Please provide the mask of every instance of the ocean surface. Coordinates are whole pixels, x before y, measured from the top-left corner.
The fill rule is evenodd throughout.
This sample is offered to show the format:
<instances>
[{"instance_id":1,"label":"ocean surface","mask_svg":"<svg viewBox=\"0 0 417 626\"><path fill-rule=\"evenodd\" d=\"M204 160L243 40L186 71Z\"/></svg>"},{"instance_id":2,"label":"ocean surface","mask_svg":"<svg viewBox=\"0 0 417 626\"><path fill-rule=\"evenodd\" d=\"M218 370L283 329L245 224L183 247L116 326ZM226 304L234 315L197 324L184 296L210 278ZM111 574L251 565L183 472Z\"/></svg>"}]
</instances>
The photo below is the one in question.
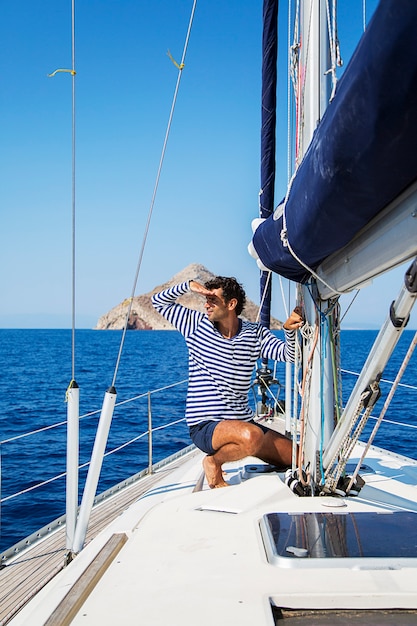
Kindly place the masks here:
<instances>
[{"instance_id":1,"label":"ocean surface","mask_svg":"<svg viewBox=\"0 0 417 626\"><path fill-rule=\"evenodd\" d=\"M0 329L0 365L1 519L0 552L65 513L65 478L50 480L65 473L66 457L66 391L72 377L71 330L30 330ZM187 428L183 420L185 403L186 383L172 386L187 379L187 351L182 337L175 331L138 331L127 333L115 383L117 400L106 452L110 452L147 431L148 392L165 389L151 395L153 428L178 421L174 426L158 430L153 436L155 462L190 444ZM102 331L82 330L76 332L75 357L75 377L80 389L80 464L87 463L90 457L104 393L112 385L122 333L117 331ZM417 459L417 355L413 355L401 382L403 386L396 393L379 431L373 444ZM148 462L148 442L146 436L104 458L98 493L147 467ZM376 336L376 331L345 330L341 334L343 378L342 383L344 401L356 380L356 376L350 372L358 373ZM405 331L383 375L383 380L393 381L415 331ZM389 383L381 382L382 395L375 408L374 415L378 416L390 387ZM80 498L87 471L87 467L80 470ZM278 364L277 377L284 382L284 364ZM362 438L371 431L374 421L370 420ZM51 481L35 490L30 488L46 481ZM23 437L19 436L34 431L39 432ZM45 428L55 424L62 424L52 428ZM18 496L13 495L30 490Z\"/></svg>"}]
</instances>

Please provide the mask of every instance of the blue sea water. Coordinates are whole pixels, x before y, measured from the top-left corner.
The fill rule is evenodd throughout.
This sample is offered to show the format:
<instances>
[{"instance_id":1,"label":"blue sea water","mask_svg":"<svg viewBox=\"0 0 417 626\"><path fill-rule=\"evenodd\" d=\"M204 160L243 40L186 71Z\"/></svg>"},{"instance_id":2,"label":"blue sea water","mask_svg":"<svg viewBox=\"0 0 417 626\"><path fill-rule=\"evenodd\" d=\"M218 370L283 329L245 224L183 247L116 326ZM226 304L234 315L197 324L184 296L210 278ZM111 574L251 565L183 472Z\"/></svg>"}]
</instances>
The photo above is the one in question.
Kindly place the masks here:
<instances>
[{"instance_id":1,"label":"blue sea water","mask_svg":"<svg viewBox=\"0 0 417 626\"><path fill-rule=\"evenodd\" d=\"M32 330L0 329L0 368L1 514L0 552L65 512L65 477L15 498L9 496L66 472L66 425L43 431L46 426L66 421L66 390L72 378L71 357L71 330ZM125 344L116 378L117 402L106 450L111 450L147 431L148 392L167 387L166 392L151 394L153 428L184 418L186 384L170 386L187 378L187 354L183 338L175 331L141 331L127 333ZM122 332L76 331L75 377L80 389L80 414L85 416L80 423L80 463L86 463L90 457L104 393L111 386ZM402 380L404 386L395 395L385 419L414 426L410 429L386 423L381 426L374 444L417 459L417 411L416 406L417 358L414 354ZM131 445L105 458L98 488L98 493L146 467L148 462L148 437L143 437ZM341 335L342 368L350 372L359 372L377 333L373 331L343 331ZM154 463L191 443L185 423L181 421L174 426L154 433ZM383 379L393 380L414 335L414 331L405 331L383 375ZM344 372L342 388L345 401L357 378ZM382 396L373 415L378 415L390 386L383 382L381 386ZM19 439L13 439L24 433L40 429L40 433ZM86 468L80 472L80 496L87 472ZM277 374L284 381L284 364L279 364ZM369 434L374 422L370 422L365 431ZM128 399L140 396L137 400L125 403Z\"/></svg>"}]
</instances>

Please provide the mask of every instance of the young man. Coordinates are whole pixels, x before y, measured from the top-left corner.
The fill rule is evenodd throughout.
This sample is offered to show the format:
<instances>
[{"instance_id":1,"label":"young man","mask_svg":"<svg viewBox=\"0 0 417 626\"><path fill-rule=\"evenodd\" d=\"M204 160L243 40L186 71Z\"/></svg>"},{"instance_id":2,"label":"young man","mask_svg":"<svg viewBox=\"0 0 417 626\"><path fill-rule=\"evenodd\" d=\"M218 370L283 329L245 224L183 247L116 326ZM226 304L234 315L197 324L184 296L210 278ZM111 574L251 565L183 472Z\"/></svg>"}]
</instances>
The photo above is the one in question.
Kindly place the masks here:
<instances>
[{"instance_id":1,"label":"young man","mask_svg":"<svg viewBox=\"0 0 417 626\"><path fill-rule=\"evenodd\" d=\"M284 323L285 341L280 340L262 325L246 321L238 317L244 308L246 297L243 289L236 279L218 276L204 285L192 280L182 283L153 296L152 301L155 308L184 335L189 351L189 383L186 407L186 416L191 438L197 447L208 455L202 460L207 482L211 488L227 486L222 473L222 463L241 459L247 456L255 456L266 462L280 466L291 466L292 444L289 439L253 421L254 413L247 403L253 369L257 360L261 357L284 361L294 361L295 332L302 324L302 319L296 309ZM176 302L177 298L190 290L206 298L205 314L187 308Z\"/></svg>"}]
</instances>

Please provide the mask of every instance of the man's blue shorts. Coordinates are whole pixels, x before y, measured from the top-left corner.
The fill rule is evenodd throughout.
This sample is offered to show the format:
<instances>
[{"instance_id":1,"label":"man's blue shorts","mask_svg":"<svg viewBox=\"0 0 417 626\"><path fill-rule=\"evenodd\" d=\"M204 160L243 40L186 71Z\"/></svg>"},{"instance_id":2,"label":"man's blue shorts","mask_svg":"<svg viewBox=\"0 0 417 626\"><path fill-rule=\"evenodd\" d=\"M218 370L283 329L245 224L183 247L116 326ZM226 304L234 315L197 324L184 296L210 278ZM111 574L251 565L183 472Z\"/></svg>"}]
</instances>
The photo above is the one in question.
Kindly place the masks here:
<instances>
[{"instance_id":1,"label":"man's blue shorts","mask_svg":"<svg viewBox=\"0 0 417 626\"><path fill-rule=\"evenodd\" d=\"M201 450L209 455L213 455L216 451L212 445L212 439L214 430L221 421L208 420L190 427L190 436L194 444ZM250 419L247 423L253 424L261 428L264 433L269 432L269 428ZM233 422L238 420L228 420Z\"/></svg>"}]
</instances>

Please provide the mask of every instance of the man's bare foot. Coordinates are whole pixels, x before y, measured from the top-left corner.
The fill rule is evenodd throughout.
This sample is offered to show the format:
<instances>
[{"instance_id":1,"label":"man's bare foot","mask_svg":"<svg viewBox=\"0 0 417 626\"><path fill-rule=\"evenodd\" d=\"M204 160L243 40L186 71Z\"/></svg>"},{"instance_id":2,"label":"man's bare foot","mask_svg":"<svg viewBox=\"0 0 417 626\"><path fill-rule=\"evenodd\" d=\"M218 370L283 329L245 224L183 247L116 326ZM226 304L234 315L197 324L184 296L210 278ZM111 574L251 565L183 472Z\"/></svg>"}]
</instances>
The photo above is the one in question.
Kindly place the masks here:
<instances>
[{"instance_id":1,"label":"man's bare foot","mask_svg":"<svg viewBox=\"0 0 417 626\"><path fill-rule=\"evenodd\" d=\"M229 486L228 483L224 480L222 471L221 466L217 465L212 456L206 456L203 460L203 467L208 485L211 489L215 488L219 488Z\"/></svg>"}]
</instances>

